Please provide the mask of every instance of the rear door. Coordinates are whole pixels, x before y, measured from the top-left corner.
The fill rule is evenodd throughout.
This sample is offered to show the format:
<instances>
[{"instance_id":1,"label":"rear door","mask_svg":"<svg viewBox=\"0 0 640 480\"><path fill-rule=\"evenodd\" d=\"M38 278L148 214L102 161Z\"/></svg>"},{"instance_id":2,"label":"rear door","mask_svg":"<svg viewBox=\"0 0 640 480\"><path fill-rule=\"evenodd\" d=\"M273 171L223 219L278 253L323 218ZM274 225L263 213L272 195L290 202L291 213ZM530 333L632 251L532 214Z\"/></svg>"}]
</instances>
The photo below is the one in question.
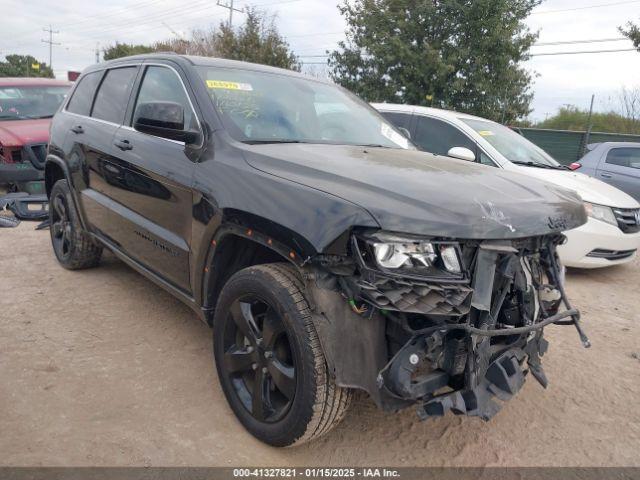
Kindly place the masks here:
<instances>
[{"instance_id":1,"label":"rear door","mask_svg":"<svg viewBox=\"0 0 640 480\"><path fill-rule=\"evenodd\" d=\"M81 141L85 151L83 162L86 187L81 190L81 200L90 229L119 247L121 240L121 221L113 204L114 188L111 178L110 164L115 160L113 140L117 130L123 122L131 92L139 67L135 65L128 65L104 71L91 107L89 118L83 118L69 134ZM72 97L69 107L74 106Z\"/></svg>"},{"instance_id":2,"label":"rear door","mask_svg":"<svg viewBox=\"0 0 640 480\"><path fill-rule=\"evenodd\" d=\"M131 257L186 293L191 292L189 269L192 217L192 179L195 166L193 156L194 149L183 142L167 139L136 131L132 126L139 105L156 102L176 102L184 108L185 126L192 130L200 130L200 125L182 77L175 67L164 64L145 65L133 96L126 124L117 130L114 140L117 160L111 160L108 166L112 188L111 196L120 207L123 220L120 240Z\"/></svg>"},{"instance_id":3,"label":"rear door","mask_svg":"<svg viewBox=\"0 0 640 480\"><path fill-rule=\"evenodd\" d=\"M597 178L618 188L640 201L640 147L612 147L600 161L596 175Z\"/></svg>"}]
</instances>

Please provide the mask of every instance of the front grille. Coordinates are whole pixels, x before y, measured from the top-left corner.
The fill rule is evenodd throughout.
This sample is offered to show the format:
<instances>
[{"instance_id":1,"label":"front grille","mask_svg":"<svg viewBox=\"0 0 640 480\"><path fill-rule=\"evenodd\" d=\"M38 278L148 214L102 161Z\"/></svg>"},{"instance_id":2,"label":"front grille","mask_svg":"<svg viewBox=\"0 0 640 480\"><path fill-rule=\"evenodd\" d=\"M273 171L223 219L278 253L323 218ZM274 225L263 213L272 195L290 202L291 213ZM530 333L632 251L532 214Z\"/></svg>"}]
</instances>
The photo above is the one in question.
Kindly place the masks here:
<instances>
[{"instance_id":1,"label":"front grille","mask_svg":"<svg viewBox=\"0 0 640 480\"><path fill-rule=\"evenodd\" d=\"M601 249L596 249L587 254L587 257L597 258L601 258L613 261L618 260L625 259L633 256L636 252L636 250L625 250L617 251Z\"/></svg>"},{"instance_id":2,"label":"front grille","mask_svg":"<svg viewBox=\"0 0 640 480\"><path fill-rule=\"evenodd\" d=\"M635 233L640 232L640 209L613 209L619 228L625 233Z\"/></svg>"}]
</instances>

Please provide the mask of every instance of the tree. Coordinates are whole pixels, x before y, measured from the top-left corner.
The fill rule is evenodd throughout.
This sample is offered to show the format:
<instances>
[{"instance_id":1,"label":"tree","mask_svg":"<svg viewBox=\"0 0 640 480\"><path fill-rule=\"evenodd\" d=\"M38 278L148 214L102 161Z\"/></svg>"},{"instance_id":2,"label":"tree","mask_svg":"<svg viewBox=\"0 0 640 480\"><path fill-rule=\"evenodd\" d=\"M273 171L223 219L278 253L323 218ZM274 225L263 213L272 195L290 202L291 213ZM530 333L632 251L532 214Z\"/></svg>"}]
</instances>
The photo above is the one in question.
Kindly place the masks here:
<instances>
[{"instance_id":1,"label":"tree","mask_svg":"<svg viewBox=\"0 0 640 480\"><path fill-rule=\"evenodd\" d=\"M4 62L0 62L0 77L23 77L27 76L34 77L39 77L54 78L53 70L45 63L39 61L34 57L30 55L19 55L14 54L10 55L7 55Z\"/></svg>"},{"instance_id":2,"label":"tree","mask_svg":"<svg viewBox=\"0 0 640 480\"><path fill-rule=\"evenodd\" d=\"M625 27L619 27L619 31L633 42L634 47L640 51L640 27L632 22L628 22Z\"/></svg>"},{"instance_id":3,"label":"tree","mask_svg":"<svg viewBox=\"0 0 640 480\"><path fill-rule=\"evenodd\" d=\"M139 45L116 42L115 45L110 46L104 49L103 50L103 60L110 60L127 56L140 54L149 53L154 51L154 47L146 45L138 44Z\"/></svg>"},{"instance_id":4,"label":"tree","mask_svg":"<svg viewBox=\"0 0 640 480\"><path fill-rule=\"evenodd\" d=\"M249 7L246 12L246 20L238 29L234 29L224 23L206 30L193 30L189 39L174 38L158 42L152 45L132 45L118 42L104 51L104 59L107 60L135 54L164 51L171 51L182 54L217 57L264 64L292 70L300 70L300 64L297 57L290 49L288 44L280 34L276 26L274 17L267 17L265 13Z\"/></svg>"},{"instance_id":5,"label":"tree","mask_svg":"<svg viewBox=\"0 0 640 480\"><path fill-rule=\"evenodd\" d=\"M570 105L565 105L559 109L558 113L544 121L535 125L536 128L542 128L563 130L584 131L588 128L589 111ZM593 113L591 120L594 132L603 132L627 134L640 134L640 119L629 118L614 111L602 113Z\"/></svg>"},{"instance_id":6,"label":"tree","mask_svg":"<svg viewBox=\"0 0 640 480\"><path fill-rule=\"evenodd\" d=\"M252 8L246 10L246 19L243 25L237 30L232 29L226 24L221 24L217 35L216 48L219 57L257 63L299 71L301 66L297 56L290 50L289 45L280 34L276 26L274 17L268 17L262 12Z\"/></svg>"},{"instance_id":7,"label":"tree","mask_svg":"<svg viewBox=\"0 0 640 480\"><path fill-rule=\"evenodd\" d=\"M333 79L369 101L382 101L430 106L459 110L502 121L510 122L529 113L532 95L530 91L531 75L521 65L528 57L528 50L537 38L537 34L530 33L523 21L541 0L460 0L456 2L439 0L426 1L404 0L345 0L339 8L347 23L347 40L339 43L339 49L329 55L329 65Z\"/></svg>"}]
</instances>

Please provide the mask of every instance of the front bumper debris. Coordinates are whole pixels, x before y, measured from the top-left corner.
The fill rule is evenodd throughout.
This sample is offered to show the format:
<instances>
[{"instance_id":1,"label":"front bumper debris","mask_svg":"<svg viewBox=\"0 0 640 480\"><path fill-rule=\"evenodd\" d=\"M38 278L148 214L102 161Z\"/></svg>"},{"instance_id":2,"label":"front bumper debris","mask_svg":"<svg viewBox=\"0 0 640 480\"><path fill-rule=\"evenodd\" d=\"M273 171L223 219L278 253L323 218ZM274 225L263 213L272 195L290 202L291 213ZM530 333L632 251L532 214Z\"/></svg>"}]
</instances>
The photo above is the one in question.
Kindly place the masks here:
<instances>
[{"instance_id":1,"label":"front bumper debris","mask_svg":"<svg viewBox=\"0 0 640 480\"><path fill-rule=\"evenodd\" d=\"M490 241L461 244L465 262L464 281L405 278L347 264L326 258L320 270L315 270L308 285L316 301L316 326L338 386L365 389L382 409L393 411L417 404L419 417L424 419L445 414L449 411L489 420L500 410L502 403L517 394L529 373L544 387L549 383L540 361L548 346L542 331L549 325L574 325L585 348L591 346L581 327L579 311L571 306L564 289L564 272L557 259L556 247L564 238L561 234L510 241Z\"/></svg>"}]
</instances>

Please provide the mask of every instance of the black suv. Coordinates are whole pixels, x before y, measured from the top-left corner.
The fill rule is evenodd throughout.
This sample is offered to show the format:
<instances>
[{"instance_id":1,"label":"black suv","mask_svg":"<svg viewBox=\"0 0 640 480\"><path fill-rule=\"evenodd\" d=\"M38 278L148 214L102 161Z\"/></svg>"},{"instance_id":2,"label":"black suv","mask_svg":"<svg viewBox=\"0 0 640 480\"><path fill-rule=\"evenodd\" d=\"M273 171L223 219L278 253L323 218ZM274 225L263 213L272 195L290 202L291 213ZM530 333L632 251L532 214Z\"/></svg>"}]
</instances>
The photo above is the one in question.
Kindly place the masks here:
<instances>
[{"instance_id":1,"label":"black suv","mask_svg":"<svg viewBox=\"0 0 640 480\"><path fill-rule=\"evenodd\" d=\"M577 313L567 300L555 247L564 240L562 233L587 221L581 198L570 191L517 174L422 153L368 105L338 86L289 71L227 60L158 54L125 58L88 67L52 123L45 175L50 204L51 239L56 257L65 268L76 269L97 266L103 247L192 307L199 317L213 327L213 349L220 382L234 413L252 434L271 445L286 446L310 440L330 430L345 415L354 389L365 390L380 407L391 412L414 404L423 418L452 411L489 419L520 389L528 372L546 386L540 359L547 347L542 328L552 323L575 325L586 345Z\"/></svg>"}]
</instances>

